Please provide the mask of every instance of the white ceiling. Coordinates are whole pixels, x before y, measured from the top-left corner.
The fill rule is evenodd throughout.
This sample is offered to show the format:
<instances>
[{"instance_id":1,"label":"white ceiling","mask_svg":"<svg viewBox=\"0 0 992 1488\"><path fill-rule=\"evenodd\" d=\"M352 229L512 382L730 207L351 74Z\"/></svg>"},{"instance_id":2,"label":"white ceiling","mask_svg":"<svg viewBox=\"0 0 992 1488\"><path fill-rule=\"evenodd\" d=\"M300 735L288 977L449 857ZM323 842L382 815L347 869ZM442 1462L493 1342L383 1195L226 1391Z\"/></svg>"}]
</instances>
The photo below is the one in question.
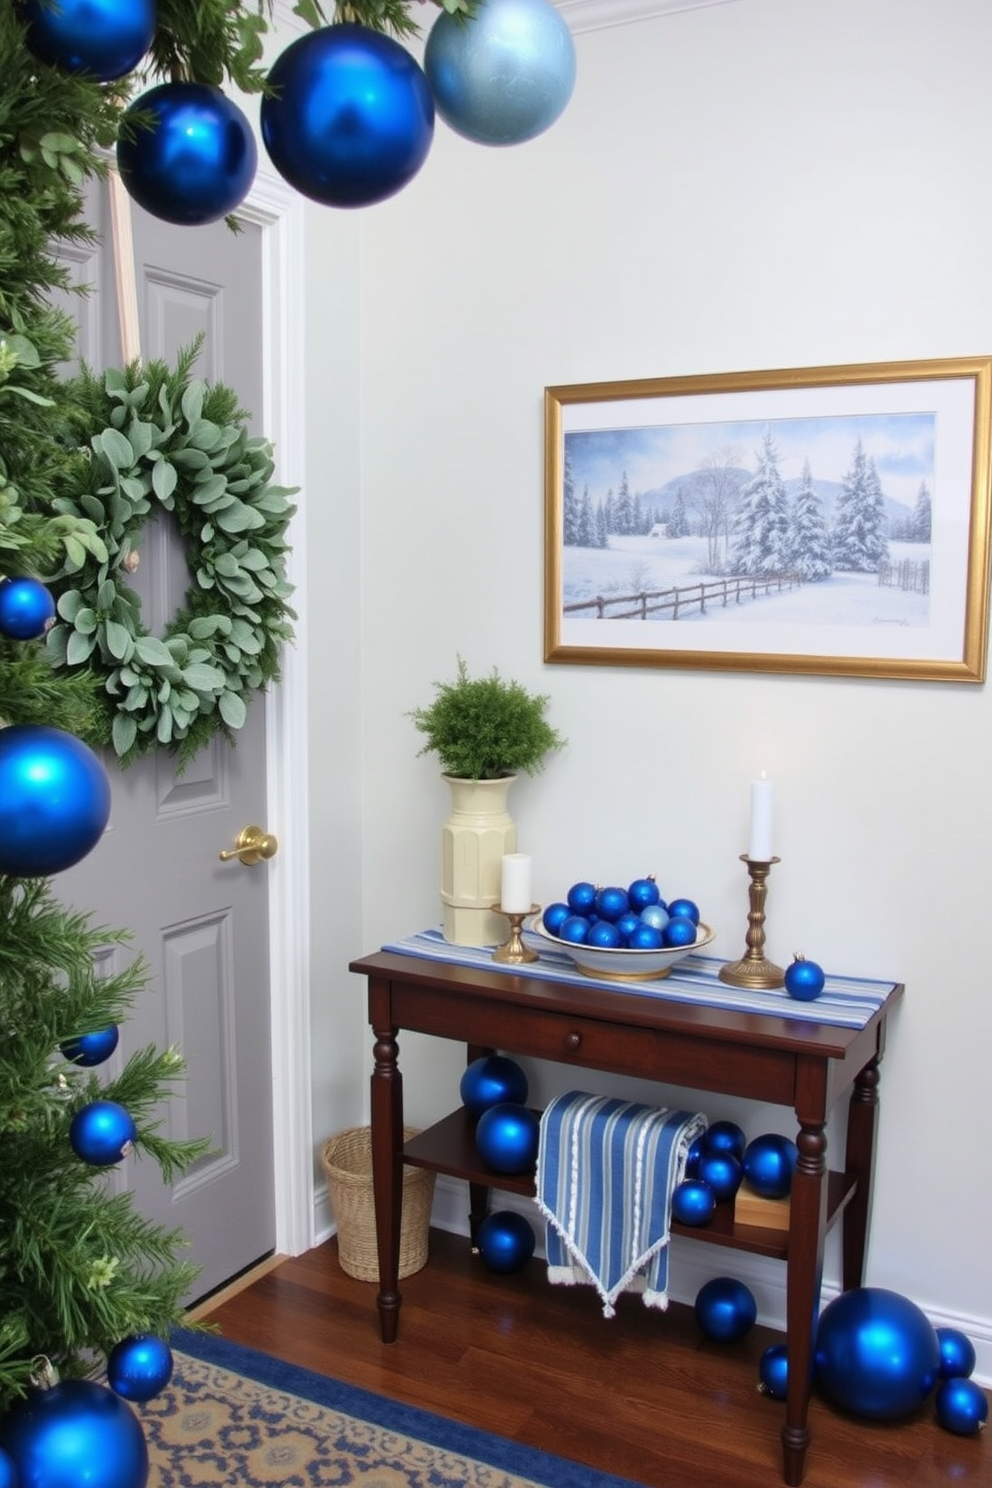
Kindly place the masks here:
<instances>
[{"instance_id":1,"label":"white ceiling","mask_svg":"<svg viewBox=\"0 0 992 1488\"><path fill-rule=\"evenodd\" d=\"M676 12L718 4L734 3L734 0L551 0L574 33L597 30Z\"/></svg>"}]
</instances>

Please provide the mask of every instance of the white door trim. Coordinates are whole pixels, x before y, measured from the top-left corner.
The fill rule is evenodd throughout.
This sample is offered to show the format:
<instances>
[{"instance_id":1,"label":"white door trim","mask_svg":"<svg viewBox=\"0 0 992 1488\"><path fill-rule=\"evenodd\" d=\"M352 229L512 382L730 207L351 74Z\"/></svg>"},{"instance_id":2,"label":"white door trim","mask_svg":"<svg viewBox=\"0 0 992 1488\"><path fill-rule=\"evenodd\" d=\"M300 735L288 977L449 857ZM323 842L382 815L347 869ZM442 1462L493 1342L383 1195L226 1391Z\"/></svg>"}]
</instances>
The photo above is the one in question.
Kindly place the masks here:
<instances>
[{"instance_id":1,"label":"white door trim","mask_svg":"<svg viewBox=\"0 0 992 1488\"><path fill-rule=\"evenodd\" d=\"M279 837L279 852L269 863L270 963L276 1246L279 1253L297 1255L315 1244L313 1149L310 1057L308 736L305 502L300 501L290 529L292 548L287 560L288 579L294 586L295 642L283 652L280 683L266 694L267 758L267 828ZM279 485L304 486L305 429L303 384L305 221L304 200L277 176L260 166L253 187L238 214L263 228L263 428L274 447Z\"/></svg>"}]
</instances>

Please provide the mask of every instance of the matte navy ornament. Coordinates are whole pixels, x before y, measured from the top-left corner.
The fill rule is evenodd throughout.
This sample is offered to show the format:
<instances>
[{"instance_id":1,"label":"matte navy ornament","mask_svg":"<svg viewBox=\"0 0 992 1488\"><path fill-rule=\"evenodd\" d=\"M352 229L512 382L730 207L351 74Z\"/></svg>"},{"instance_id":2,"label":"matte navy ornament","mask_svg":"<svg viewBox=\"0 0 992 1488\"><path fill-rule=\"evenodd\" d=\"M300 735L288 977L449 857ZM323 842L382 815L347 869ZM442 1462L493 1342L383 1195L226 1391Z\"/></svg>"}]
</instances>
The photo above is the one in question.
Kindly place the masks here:
<instances>
[{"instance_id":1,"label":"matte navy ornament","mask_svg":"<svg viewBox=\"0 0 992 1488\"><path fill-rule=\"evenodd\" d=\"M822 968L815 962L806 960L802 954L797 954L784 973L784 985L788 994L796 1000L807 1001L815 1000L821 993L825 984L825 975Z\"/></svg>"},{"instance_id":2,"label":"matte navy ornament","mask_svg":"<svg viewBox=\"0 0 992 1488\"><path fill-rule=\"evenodd\" d=\"M775 1133L767 1133L754 1138L746 1147L742 1162L743 1176L758 1195L765 1198L775 1199L784 1197L790 1192L793 1173L798 1155L796 1144L785 1136Z\"/></svg>"},{"instance_id":3,"label":"matte navy ornament","mask_svg":"<svg viewBox=\"0 0 992 1488\"><path fill-rule=\"evenodd\" d=\"M101 1099L89 1103L76 1112L70 1124L69 1142L76 1155L93 1166L107 1166L115 1164L122 1159L137 1136L136 1126L129 1112L120 1103Z\"/></svg>"},{"instance_id":4,"label":"matte navy ornament","mask_svg":"<svg viewBox=\"0 0 992 1488\"><path fill-rule=\"evenodd\" d=\"M537 1115L525 1106L511 1103L502 1103L486 1110L479 1118L475 1134L478 1151L488 1165L498 1172L513 1174L524 1172L533 1167L537 1158L539 1135L539 1121Z\"/></svg>"},{"instance_id":5,"label":"matte navy ornament","mask_svg":"<svg viewBox=\"0 0 992 1488\"><path fill-rule=\"evenodd\" d=\"M481 1057L467 1066L460 1080L460 1098L471 1114L478 1116L491 1107L501 1103L525 1104L528 1093L528 1079L522 1067L508 1057L495 1054Z\"/></svg>"},{"instance_id":6,"label":"matte navy ornament","mask_svg":"<svg viewBox=\"0 0 992 1488\"><path fill-rule=\"evenodd\" d=\"M477 143L496 146L520 144L549 129L566 108L574 88L576 72L575 46L568 25L547 0L486 0L470 20L442 11L432 27L425 46L424 67L440 116L457 133Z\"/></svg>"},{"instance_id":7,"label":"matte navy ornament","mask_svg":"<svg viewBox=\"0 0 992 1488\"><path fill-rule=\"evenodd\" d=\"M708 1338L720 1342L735 1342L743 1338L755 1323L757 1314L756 1301L750 1289L737 1279L729 1277L716 1277L704 1284L697 1295L694 1308L697 1323Z\"/></svg>"},{"instance_id":8,"label":"matte navy ornament","mask_svg":"<svg viewBox=\"0 0 992 1488\"><path fill-rule=\"evenodd\" d=\"M181 226L206 225L233 213L251 189L257 166L257 149L250 123L239 107L216 87L196 82L168 82L141 94L125 112L117 148L118 169L129 195L154 217Z\"/></svg>"},{"instance_id":9,"label":"matte navy ornament","mask_svg":"<svg viewBox=\"0 0 992 1488\"><path fill-rule=\"evenodd\" d=\"M710 1185L696 1178L686 1178L673 1189L671 1204L672 1217L681 1223L693 1227L705 1224L711 1219L715 1209L716 1199L713 1189Z\"/></svg>"},{"instance_id":10,"label":"matte navy ornament","mask_svg":"<svg viewBox=\"0 0 992 1488\"><path fill-rule=\"evenodd\" d=\"M488 1268L497 1273L508 1274L521 1269L533 1255L536 1241L533 1229L526 1219L516 1211L502 1210L488 1215L480 1225L477 1235L477 1245L479 1252Z\"/></svg>"},{"instance_id":11,"label":"matte navy ornament","mask_svg":"<svg viewBox=\"0 0 992 1488\"><path fill-rule=\"evenodd\" d=\"M342 208L363 207L383 201L407 185L422 167L432 145L435 113L433 100L424 73L411 55L395 39L357 24L338 23L310 32L291 43L275 61L268 76L273 92L262 98L260 115L263 143L278 173L300 193L322 204Z\"/></svg>"},{"instance_id":12,"label":"matte navy ornament","mask_svg":"<svg viewBox=\"0 0 992 1488\"><path fill-rule=\"evenodd\" d=\"M967 1377L973 1373L977 1360L976 1350L969 1338L962 1331L948 1327L937 1327L936 1332L941 1355L940 1372L942 1378Z\"/></svg>"},{"instance_id":13,"label":"matte navy ornament","mask_svg":"<svg viewBox=\"0 0 992 1488\"><path fill-rule=\"evenodd\" d=\"M19 1488L145 1488L149 1473L148 1449L142 1427L131 1407L105 1386L87 1380L69 1379L46 1390L34 1390L14 1404L0 1419L0 1445L13 1459Z\"/></svg>"},{"instance_id":14,"label":"matte navy ornament","mask_svg":"<svg viewBox=\"0 0 992 1488\"><path fill-rule=\"evenodd\" d=\"M46 586L36 579L28 577L16 577L0 580L0 634L13 641L29 641L42 637L54 622L56 612L54 598Z\"/></svg>"},{"instance_id":15,"label":"matte navy ornament","mask_svg":"<svg viewBox=\"0 0 992 1488\"><path fill-rule=\"evenodd\" d=\"M988 1399L984 1391L970 1378L953 1378L940 1381L935 1398L935 1409L938 1422L945 1430L961 1436L975 1435L984 1429L989 1413Z\"/></svg>"},{"instance_id":16,"label":"matte navy ornament","mask_svg":"<svg viewBox=\"0 0 992 1488\"><path fill-rule=\"evenodd\" d=\"M909 1414L922 1404L934 1389L940 1373L940 1348L936 1332L920 1308L900 1294L880 1287L852 1288L833 1299L822 1312L817 1326L814 1357L817 1383L836 1404L862 1416L886 1420Z\"/></svg>"},{"instance_id":17,"label":"matte navy ornament","mask_svg":"<svg viewBox=\"0 0 992 1488\"><path fill-rule=\"evenodd\" d=\"M124 76L136 66L151 45L156 27L156 0L22 0L17 11L27 24L26 47L42 62L67 72L84 74L98 81L105 82Z\"/></svg>"},{"instance_id":18,"label":"matte navy ornament","mask_svg":"<svg viewBox=\"0 0 992 1488\"><path fill-rule=\"evenodd\" d=\"M172 1351L162 1338L152 1335L138 1335L120 1341L110 1352L107 1362L107 1380L114 1392L128 1401L142 1403L152 1399L164 1389L172 1377L174 1363Z\"/></svg>"},{"instance_id":19,"label":"matte navy ornament","mask_svg":"<svg viewBox=\"0 0 992 1488\"><path fill-rule=\"evenodd\" d=\"M102 763L89 747L70 733L47 725L17 724L0 729L0 872L22 877L46 877L71 867L89 853L98 842L109 820L111 801L110 783Z\"/></svg>"},{"instance_id":20,"label":"matte navy ornament","mask_svg":"<svg viewBox=\"0 0 992 1488\"><path fill-rule=\"evenodd\" d=\"M119 1041L119 1029L115 1024L65 1041L60 1044L60 1050L66 1060L84 1067L94 1067L104 1062L114 1053Z\"/></svg>"}]
</instances>

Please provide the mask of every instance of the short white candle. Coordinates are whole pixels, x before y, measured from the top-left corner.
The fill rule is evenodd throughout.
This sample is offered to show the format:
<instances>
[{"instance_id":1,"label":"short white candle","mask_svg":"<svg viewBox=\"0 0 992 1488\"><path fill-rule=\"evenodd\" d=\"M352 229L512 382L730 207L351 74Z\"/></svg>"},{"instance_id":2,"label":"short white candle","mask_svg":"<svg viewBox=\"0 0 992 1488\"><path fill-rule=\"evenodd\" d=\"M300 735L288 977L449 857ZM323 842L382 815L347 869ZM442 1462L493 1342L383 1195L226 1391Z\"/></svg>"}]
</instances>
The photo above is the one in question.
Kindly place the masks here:
<instances>
[{"instance_id":1,"label":"short white candle","mask_svg":"<svg viewBox=\"0 0 992 1488\"><path fill-rule=\"evenodd\" d=\"M753 862L770 862L773 856L772 847L772 835L774 792L773 782L767 779L763 771L761 778L751 783L750 808L750 825L748 855Z\"/></svg>"},{"instance_id":2,"label":"short white candle","mask_svg":"<svg viewBox=\"0 0 992 1488\"><path fill-rule=\"evenodd\" d=\"M506 913L526 913L530 911L532 904L531 873L531 855L515 853L502 856L501 898L500 907Z\"/></svg>"}]
</instances>

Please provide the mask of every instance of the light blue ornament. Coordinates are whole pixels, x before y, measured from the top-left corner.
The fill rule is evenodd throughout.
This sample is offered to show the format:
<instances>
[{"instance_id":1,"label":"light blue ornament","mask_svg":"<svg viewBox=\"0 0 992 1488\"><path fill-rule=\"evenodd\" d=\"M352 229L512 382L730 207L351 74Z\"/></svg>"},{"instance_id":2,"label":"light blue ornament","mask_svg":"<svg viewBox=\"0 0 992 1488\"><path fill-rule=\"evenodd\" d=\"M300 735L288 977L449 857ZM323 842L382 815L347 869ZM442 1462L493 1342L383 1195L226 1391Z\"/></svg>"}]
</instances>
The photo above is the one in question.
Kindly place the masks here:
<instances>
[{"instance_id":1,"label":"light blue ornament","mask_svg":"<svg viewBox=\"0 0 992 1488\"><path fill-rule=\"evenodd\" d=\"M573 92L576 73L575 46L567 23L547 0L485 0L470 20L443 11L432 27L425 46L424 69L439 115L455 132L476 143L499 146L523 143L546 131L561 116Z\"/></svg>"}]
</instances>

